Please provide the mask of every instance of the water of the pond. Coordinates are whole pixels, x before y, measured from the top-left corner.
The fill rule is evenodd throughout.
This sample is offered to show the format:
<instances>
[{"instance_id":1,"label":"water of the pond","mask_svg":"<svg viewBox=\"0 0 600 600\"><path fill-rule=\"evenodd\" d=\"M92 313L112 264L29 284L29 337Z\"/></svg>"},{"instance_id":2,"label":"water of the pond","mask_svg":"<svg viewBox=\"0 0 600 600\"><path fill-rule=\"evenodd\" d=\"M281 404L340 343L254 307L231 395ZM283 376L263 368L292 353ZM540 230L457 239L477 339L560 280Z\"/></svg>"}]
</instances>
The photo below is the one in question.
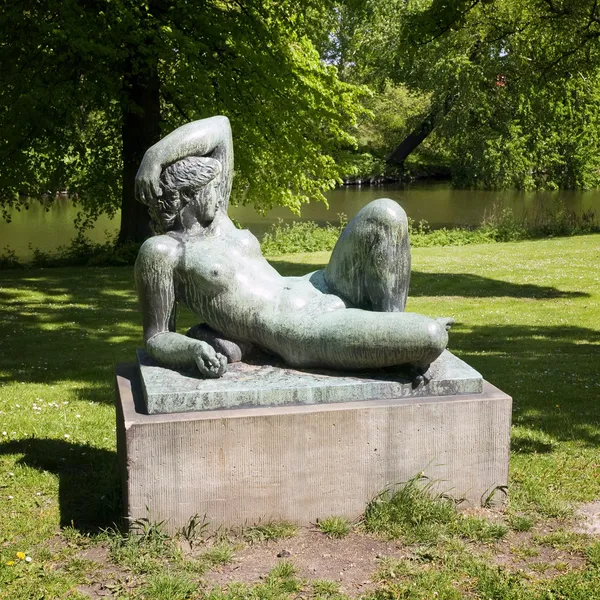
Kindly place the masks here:
<instances>
[{"instance_id":1,"label":"water of the pond","mask_svg":"<svg viewBox=\"0 0 600 600\"><path fill-rule=\"evenodd\" d=\"M404 208L409 216L417 221L425 220L433 227L445 227L462 225L477 226L491 210L508 207L517 215L542 209L551 209L559 204L578 213L592 209L600 214L600 190L589 191L523 192L513 190L503 191L490 191L455 189L447 182L442 182L399 185L348 187L333 190L327 194L329 209L323 203L312 203L303 208L301 218L323 224L327 222L337 223L340 212L350 219L365 205L375 198L388 197L398 201ZM78 210L65 197L54 200L49 210L45 210L40 202L32 202L28 210L12 211L12 222L6 223L0 217L0 255L6 247L15 251L18 257L27 259L34 247L44 251L50 251L68 243L76 233L72 222ZM230 207L230 215L260 238L269 227L280 219L289 223L298 218L287 209L276 208L263 217L250 207ZM115 235L118 229L119 214L113 219L101 217L89 235L93 241L100 242Z\"/></svg>"}]
</instances>

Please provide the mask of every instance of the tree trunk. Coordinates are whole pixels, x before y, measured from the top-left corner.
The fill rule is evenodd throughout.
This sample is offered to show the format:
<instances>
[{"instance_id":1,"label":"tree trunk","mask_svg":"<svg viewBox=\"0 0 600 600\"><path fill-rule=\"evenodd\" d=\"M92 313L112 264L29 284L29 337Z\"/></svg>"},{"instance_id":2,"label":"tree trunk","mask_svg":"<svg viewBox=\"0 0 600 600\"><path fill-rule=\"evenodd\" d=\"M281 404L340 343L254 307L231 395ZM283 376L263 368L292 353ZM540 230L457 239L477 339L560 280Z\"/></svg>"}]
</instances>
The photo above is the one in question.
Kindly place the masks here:
<instances>
[{"instance_id":1,"label":"tree trunk","mask_svg":"<svg viewBox=\"0 0 600 600\"><path fill-rule=\"evenodd\" d=\"M160 85L157 60L150 56L135 56L135 49L131 48L131 57L127 62L123 79L122 122L123 185L121 207L121 223L117 244L121 245L128 242L142 242L153 234L150 224L150 218L146 206L136 201L134 193L135 176L146 150L160 139Z\"/></svg>"},{"instance_id":2,"label":"tree trunk","mask_svg":"<svg viewBox=\"0 0 600 600\"><path fill-rule=\"evenodd\" d=\"M388 163L396 164L402 166L406 158L427 138L441 118L448 114L454 103L456 96L447 96L441 109L435 110L429 113L417 128L414 129L392 152L386 159Z\"/></svg>"},{"instance_id":3,"label":"tree trunk","mask_svg":"<svg viewBox=\"0 0 600 600\"><path fill-rule=\"evenodd\" d=\"M423 120L421 124L408 135L404 139L392 152L387 158L387 162L402 166L405 160L426 138L434 128L436 120L436 113L432 112Z\"/></svg>"}]
</instances>

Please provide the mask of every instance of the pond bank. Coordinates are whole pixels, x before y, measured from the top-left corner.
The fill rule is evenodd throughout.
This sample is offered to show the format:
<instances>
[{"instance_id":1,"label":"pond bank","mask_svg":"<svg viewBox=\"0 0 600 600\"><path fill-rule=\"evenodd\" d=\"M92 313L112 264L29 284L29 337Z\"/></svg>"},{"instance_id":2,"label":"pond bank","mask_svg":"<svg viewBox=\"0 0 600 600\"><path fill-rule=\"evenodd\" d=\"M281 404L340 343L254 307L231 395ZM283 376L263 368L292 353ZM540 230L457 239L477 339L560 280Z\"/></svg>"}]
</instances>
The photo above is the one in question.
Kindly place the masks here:
<instances>
[{"instance_id":1,"label":"pond bank","mask_svg":"<svg viewBox=\"0 0 600 600\"><path fill-rule=\"evenodd\" d=\"M328 207L320 202L304 205L300 218L284 207L276 207L263 216L258 214L252 206L232 206L229 215L260 239L278 223L290 225L296 221L313 222L321 226L338 223L340 213L349 220L367 203L377 198L388 197L399 202L415 222L426 221L431 229L450 228L475 228L507 208L517 220L527 216L531 220L535 214L568 212L580 217L590 211L600 214L600 190L586 191L524 192L513 190L496 191L455 189L447 182L433 182L429 181L400 185L347 186L327 192ZM34 256L34 248L47 253L56 252L58 246L71 244L77 233L73 224L78 209L66 197L54 200L48 211L41 203L32 202L29 210L13 211L11 224L0 220L0 255L6 246L14 252L18 260L31 260ZM112 220L103 214L87 235L91 242L101 244L113 238L118 231L120 215L118 212Z\"/></svg>"},{"instance_id":2,"label":"pond bank","mask_svg":"<svg viewBox=\"0 0 600 600\"><path fill-rule=\"evenodd\" d=\"M426 221L416 222L409 217L409 231L410 243L413 248L437 246L459 246L496 243L555 237L580 235L600 232L600 219L592 208L581 215L557 206L554 210L548 210L518 217L509 209L490 213L482 225L474 228L462 227L432 229ZM69 244L47 253L34 247L32 257L28 260L21 259L7 247L0 255L0 268L48 267L69 266L114 266L134 264L140 244L129 244L116 247L113 242L96 243L80 235ZM328 224L322 226L313 221L294 221L290 223L280 222L272 225L262 238L261 249L264 255L274 257L286 254L310 252L332 251L347 222L343 216L336 225Z\"/></svg>"}]
</instances>

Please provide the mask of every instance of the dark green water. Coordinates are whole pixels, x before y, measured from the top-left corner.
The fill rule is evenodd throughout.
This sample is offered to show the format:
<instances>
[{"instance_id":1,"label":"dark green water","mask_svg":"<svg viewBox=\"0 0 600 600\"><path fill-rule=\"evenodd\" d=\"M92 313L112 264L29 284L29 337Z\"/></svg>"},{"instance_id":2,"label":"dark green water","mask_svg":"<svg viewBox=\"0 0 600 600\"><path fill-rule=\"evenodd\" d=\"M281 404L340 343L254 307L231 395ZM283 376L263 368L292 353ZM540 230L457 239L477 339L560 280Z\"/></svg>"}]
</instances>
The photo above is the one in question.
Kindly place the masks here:
<instances>
[{"instance_id":1,"label":"dark green water","mask_svg":"<svg viewBox=\"0 0 600 600\"><path fill-rule=\"evenodd\" d=\"M375 198L388 197L399 202L414 221L425 220L433 227L447 227L463 225L477 226L493 209L510 208L516 215L554 209L559 204L579 214L592 208L600 216L600 190L584 191L537 192L461 190L452 188L447 182L418 184L381 186L347 187L328 192L329 208L319 202L304 206L301 218L323 224L327 222L337 223L339 214L343 212L349 220L366 204ZM50 210L46 211L40 203L32 202L30 210L13 211L11 224L0 220L0 252L7 246L15 251L20 258L31 256L31 246L46 251L52 250L61 245L68 244L75 234L73 223L77 210L67 199L59 198L53 202ZM281 219L288 223L298 218L288 210L283 208L272 209L264 218L250 207L232 207L229 214L260 237L274 223ZM119 215L112 220L102 217L88 236L97 242L103 241L118 231Z\"/></svg>"}]
</instances>

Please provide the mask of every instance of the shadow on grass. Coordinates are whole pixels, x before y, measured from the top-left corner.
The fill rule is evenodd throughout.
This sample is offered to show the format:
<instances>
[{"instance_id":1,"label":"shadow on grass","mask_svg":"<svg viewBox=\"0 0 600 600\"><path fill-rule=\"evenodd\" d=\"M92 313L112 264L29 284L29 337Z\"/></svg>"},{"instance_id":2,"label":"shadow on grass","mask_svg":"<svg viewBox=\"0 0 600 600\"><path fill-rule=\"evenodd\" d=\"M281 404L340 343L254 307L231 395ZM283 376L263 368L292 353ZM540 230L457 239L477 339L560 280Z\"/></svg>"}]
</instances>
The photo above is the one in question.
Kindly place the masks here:
<instances>
[{"instance_id":1,"label":"shadow on grass","mask_svg":"<svg viewBox=\"0 0 600 600\"><path fill-rule=\"evenodd\" d=\"M115 363L135 360L135 348L141 344L141 324L134 287L132 268L66 268L42 270L0 272L0 338L3 342L0 348L0 383L13 381L52 384L59 382L72 382L73 386L81 390L85 399L97 402L113 403L112 386Z\"/></svg>"},{"instance_id":2,"label":"shadow on grass","mask_svg":"<svg viewBox=\"0 0 600 600\"><path fill-rule=\"evenodd\" d=\"M15 454L23 454L17 463L55 474L59 477L59 496L60 522L61 526L72 526L83 532L94 532L119 522L121 517L121 492L116 453L87 445L49 438L31 438L0 443L0 455Z\"/></svg>"},{"instance_id":3,"label":"shadow on grass","mask_svg":"<svg viewBox=\"0 0 600 600\"><path fill-rule=\"evenodd\" d=\"M533 432L549 435L551 439L514 435L513 451L527 453L551 453L555 441L579 441L591 446L600 446L600 403L596 400L600 394L600 379L597 375L600 362L600 331L572 326L537 326L485 325L462 331L459 325L450 334L450 349L482 373L483 377L513 397L513 424L522 426Z\"/></svg>"},{"instance_id":4,"label":"shadow on grass","mask_svg":"<svg viewBox=\"0 0 600 600\"><path fill-rule=\"evenodd\" d=\"M552 452L554 445L549 443L531 439L513 434L511 437L511 452L514 452L526 454L547 454Z\"/></svg>"},{"instance_id":5,"label":"shadow on grass","mask_svg":"<svg viewBox=\"0 0 600 600\"><path fill-rule=\"evenodd\" d=\"M487 297L542 298L572 298L589 297L589 293L577 291L563 291L551 286L542 286L531 284L520 284L493 279L467 273L425 273L417 271L412 271L409 295L414 297L427 296ZM325 264L308 265L281 260L273 259L269 261L280 273L290 276L301 276L312 271L325 268Z\"/></svg>"},{"instance_id":6,"label":"shadow on grass","mask_svg":"<svg viewBox=\"0 0 600 600\"><path fill-rule=\"evenodd\" d=\"M141 344L141 328L131 268L60 269L0 273L0 339L8 340L0 346L0 382L17 381L53 384L57 381L71 382L80 392L81 399L111 404L115 363L134 361L136 347ZM572 326L542 326L484 325L465 330L459 325L450 333L450 349L475 367L490 381L515 398L515 423L544 431L558 440L577 439L590 444L600 444L600 404L596 401L600 388L595 376L600 362L600 333L595 330ZM446 275L415 273L412 295L503 296L535 298L585 297L582 292L563 292L554 287L509 283L472 275ZM306 272L306 265L272 261L276 267L287 274ZM526 442L518 448L522 452L550 451ZM194 324L192 315L179 321L182 330Z\"/></svg>"}]
</instances>

